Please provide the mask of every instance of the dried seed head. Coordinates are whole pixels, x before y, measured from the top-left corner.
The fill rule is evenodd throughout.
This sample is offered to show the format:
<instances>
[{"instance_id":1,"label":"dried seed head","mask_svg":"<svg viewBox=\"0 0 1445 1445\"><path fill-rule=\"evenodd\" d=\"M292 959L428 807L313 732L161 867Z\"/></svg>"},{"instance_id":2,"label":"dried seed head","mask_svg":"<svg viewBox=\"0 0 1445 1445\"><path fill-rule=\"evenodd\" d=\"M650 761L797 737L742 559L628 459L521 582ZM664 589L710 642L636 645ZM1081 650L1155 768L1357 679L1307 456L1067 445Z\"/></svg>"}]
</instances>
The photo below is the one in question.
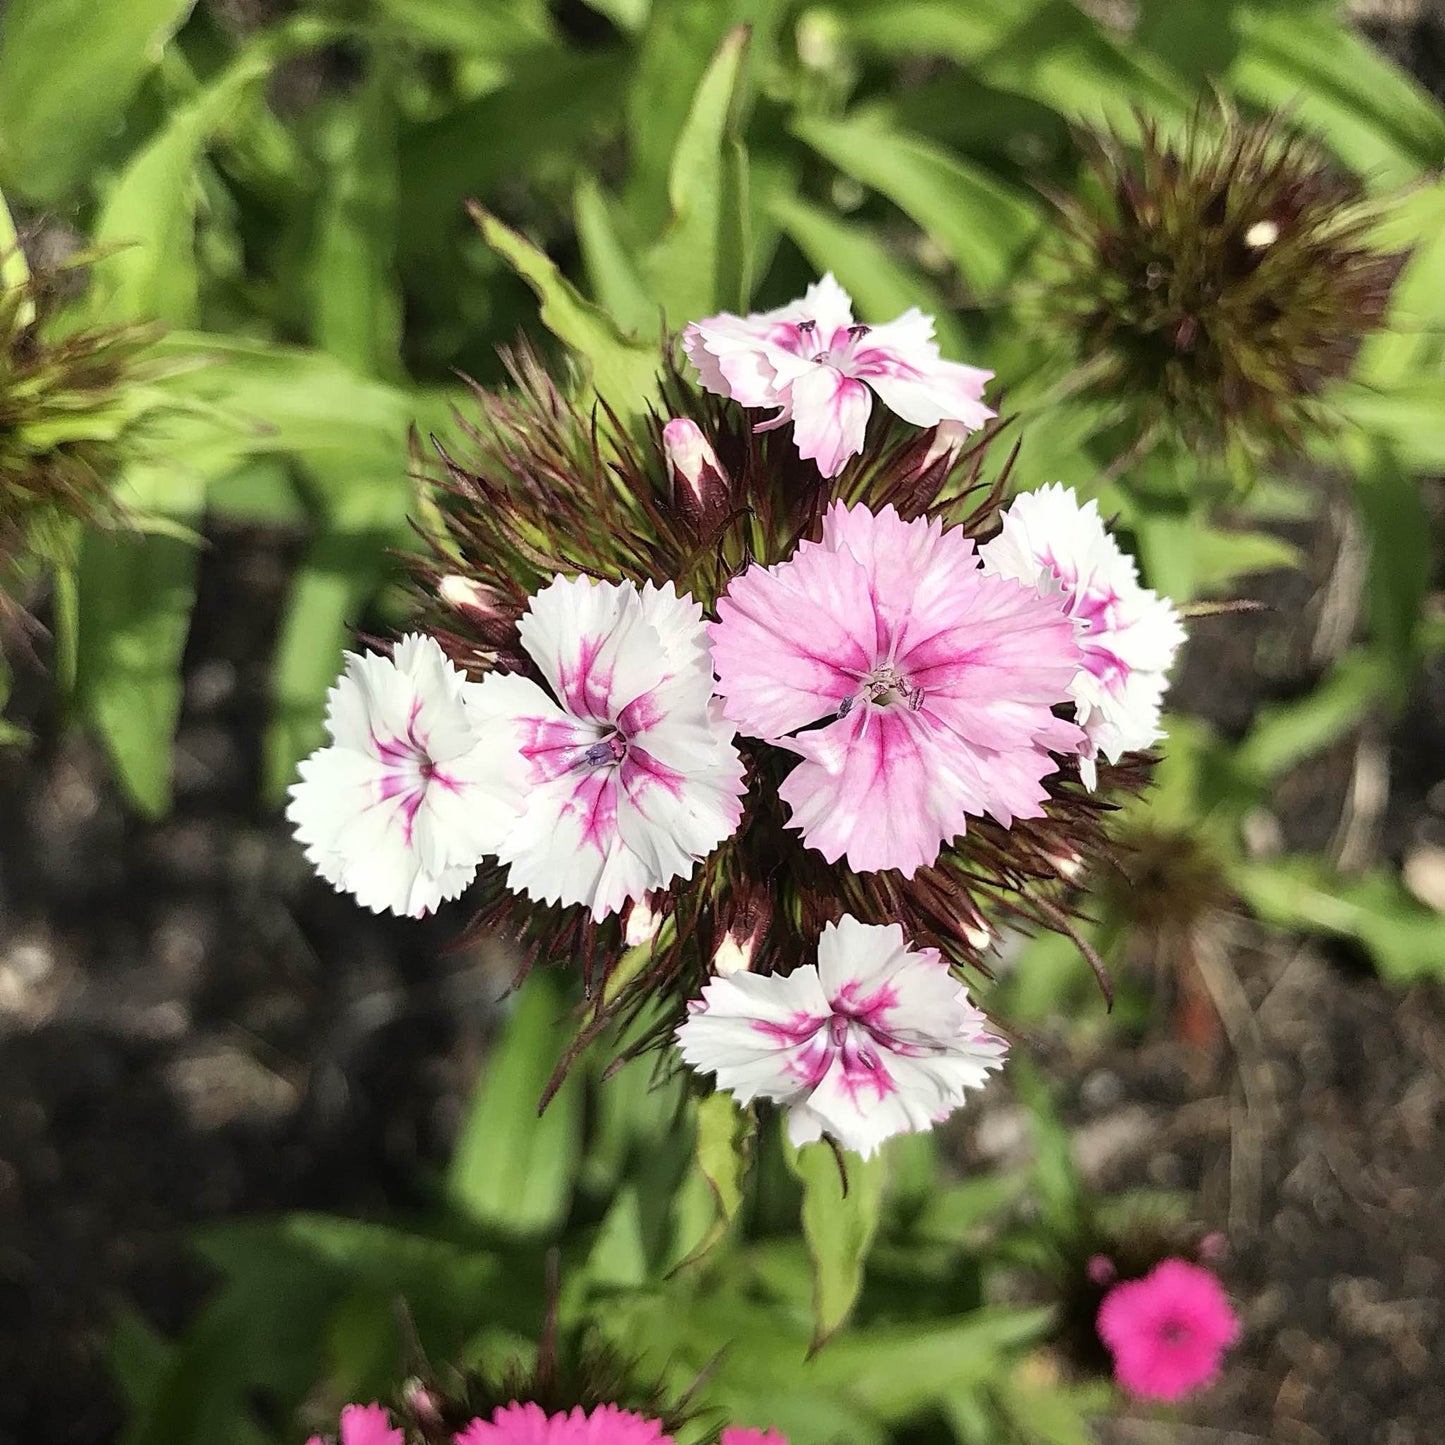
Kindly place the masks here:
<instances>
[{"instance_id":1,"label":"dried seed head","mask_svg":"<svg viewBox=\"0 0 1445 1445\"><path fill-rule=\"evenodd\" d=\"M1355 181L1277 119L1258 125L1210 110L1198 113L1181 138L1165 139L1154 124L1141 118L1142 140L1134 146L1114 134L1090 133L1082 139L1092 172L1082 196L1060 201L1066 228L1057 278L1040 297L1051 328L1066 320L1080 373L1103 400L1131 407L1144 434L1171 435L1192 447L1268 449L1295 440L1303 427L1326 420L1320 401L1330 381L1347 376L1363 339L1380 325L1405 255L1373 250L1367 237L1378 216Z\"/></svg>"}]
</instances>

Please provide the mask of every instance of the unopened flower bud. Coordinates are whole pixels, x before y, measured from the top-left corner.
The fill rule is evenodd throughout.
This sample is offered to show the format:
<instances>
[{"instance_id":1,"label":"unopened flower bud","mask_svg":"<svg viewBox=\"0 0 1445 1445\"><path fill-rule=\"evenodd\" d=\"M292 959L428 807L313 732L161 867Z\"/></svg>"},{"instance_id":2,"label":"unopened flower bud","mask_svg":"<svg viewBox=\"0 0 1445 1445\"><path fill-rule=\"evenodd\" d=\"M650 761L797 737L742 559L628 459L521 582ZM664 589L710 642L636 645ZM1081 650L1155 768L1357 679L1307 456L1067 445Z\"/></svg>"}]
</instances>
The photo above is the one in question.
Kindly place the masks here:
<instances>
[{"instance_id":1,"label":"unopened flower bud","mask_svg":"<svg viewBox=\"0 0 1445 1445\"><path fill-rule=\"evenodd\" d=\"M1048 861L1058 876L1068 882L1075 882L1085 870L1084 858L1074 850L1065 850L1049 855Z\"/></svg>"},{"instance_id":2,"label":"unopened flower bud","mask_svg":"<svg viewBox=\"0 0 1445 1445\"><path fill-rule=\"evenodd\" d=\"M648 898L644 897L631 905L627 915L624 933L625 943L628 948L638 947L655 939L658 933L662 919L661 915L652 908Z\"/></svg>"},{"instance_id":3,"label":"unopened flower bud","mask_svg":"<svg viewBox=\"0 0 1445 1445\"><path fill-rule=\"evenodd\" d=\"M920 464L919 472L925 472L937 463L943 461L946 469L951 469L961 453L971 432L963 423L951 420L942 420L934 428L929 444Z\"/></svg>"},{"instance_id":4,"label":"unopened flower bud","mask_svg":"<svg viewBox=\"0 0 1445 1445\"><path fill-rule=\"evenodd\" d=\"M1117 1269L1114 1263L1106 1255L1096 1254L1089 1259L1087 1267L1088 1276L1093 1283L1101 1287L1111 1284L1117 1277Z\"/></svg>"},{"instance_id":5,"label":"unopened flower bud","mask_svg":"<svg viewBox=\"0 0 1445 1445\"><path fill-rule=\"evenodd\" d=\"M438 586L438 595L443 602L466 615L475 623L481 625L494 624L504 617L496 592L471 579L457 574L451 574L442 578Z\"/></svg>"},{"instance_id":6,"label":"unopened flower bud","mask_svg":"<svg viewBox=\"0 0 1445 1445\"><path fill-rule=\"evenodd\" d=\"M980 919L963 919L960 925L960 931L967 942L977 951L982 952L991 946L994 941L993 931Z\"/></svg>"},{"instance_id":7,"label":"unopened flower bud","mask_svg":"<svg viewBox=\"0 0 1445 1445\"><path fill-rule=\"evenodd\" d=\"M728 478L712 446L696 423L686 418L674 418L664 426L662 436L675 502L689 519L696 523L719 511L724 504L729 490Z\"/></svg>"}]
</instances>

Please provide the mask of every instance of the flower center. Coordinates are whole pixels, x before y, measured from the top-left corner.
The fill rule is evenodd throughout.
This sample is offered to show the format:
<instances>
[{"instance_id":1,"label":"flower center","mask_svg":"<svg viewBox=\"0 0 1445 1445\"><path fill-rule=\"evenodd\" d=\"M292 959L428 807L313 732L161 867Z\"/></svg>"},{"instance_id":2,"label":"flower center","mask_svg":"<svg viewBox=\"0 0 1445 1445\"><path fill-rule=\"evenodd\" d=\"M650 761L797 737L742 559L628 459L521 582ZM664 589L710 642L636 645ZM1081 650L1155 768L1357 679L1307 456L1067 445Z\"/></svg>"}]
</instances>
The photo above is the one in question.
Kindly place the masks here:
<instances>
[{"instance_id":1,"label":"flower center","mask_svg":"<svg viewBox=\"0 0 1445 1445\"><path fill-rule=\"evenodd\" d=\"M1160 1336L1165 1343L1172 1346L1176 1346L1185 1343L1190 1335L1190 1329L1183 1323L1176 1320L1170 1320L1163 1323L1160 1330Z\"/></svg>"},{"instance_id":2,"label":"flower center","mask_svg":"<svg viewBox=\"0 0 1445 1445\"><path fill-rule=\"evenodd\" d=\"M869 333L870 327L866 324L856 323L846 328L846 339L840 346L837 341L837 333L827 339L827 345L813 353L811 360L816 364L841 364L856 342ZM813 339L818 325L814 320L809 319L798 323L798 331L805 339Z\"/></svg>"},{"instance_id":3,"label":"flower center","mask_svg":"<svg viewBox=\"0 0 1445 1445\"><path fill-rule=\"evenodd\" d=\"M837 713L840 718L845 717L861 702L867 702L879 707L886 707L900 704L915 712L922 707L925 697L924 689L915 685L892 664L882 664L862 678L859 692L843 700Z\"/></svg>"},{"instance_id":4,"label":"flower center","mask_svg":"<svg viewBox=\"0 0 1445 1445\"><path fill-rule=\"evenodd\" d=\"M614 731L607 736L588 746L582 754L577 766L581 768L593 769L618 763L626 756L628 743L618 732Z\"/></svg>"}]
</instances>

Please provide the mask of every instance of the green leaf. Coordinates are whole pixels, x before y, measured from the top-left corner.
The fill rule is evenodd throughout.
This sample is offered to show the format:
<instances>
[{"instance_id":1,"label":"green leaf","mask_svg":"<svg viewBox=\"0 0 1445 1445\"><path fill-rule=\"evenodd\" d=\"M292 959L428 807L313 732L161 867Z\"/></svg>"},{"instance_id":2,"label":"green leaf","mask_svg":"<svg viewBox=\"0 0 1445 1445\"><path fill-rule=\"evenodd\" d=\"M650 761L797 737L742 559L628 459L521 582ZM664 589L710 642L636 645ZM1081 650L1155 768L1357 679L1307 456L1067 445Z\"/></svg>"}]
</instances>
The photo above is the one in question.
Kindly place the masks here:
<instances>
[{"instance_id":1,"label":"green leaf","mask_svg":"<svg viewBox=\"0 0 1445 1445\"><path fill-rule=\"evenodd\" d=\"M1224 78L1227 85L1267 111L1288 110L1296 123L1311 132L1373 186L1382 190L1409 184L1445 163L1445 112L1425 90L1339 19L1329 14L1301 14L1287 8L1240 5L1234 12L1239 27L1240 49Z\"/></svg>"},{"instance_id":2,"label":"green leaf","mask_svg":"<svg viewBox=\"0 0 1445 1445\"><path fill-rule=\"evenodd\" d=\"M574 195L574 222L590 289L604 311L614 317L620 328L631 334L661 329L661 313L657 299L649 291L640 277L633 247L620 228L616 207L593 174L587 171L579 180Z\"/></svg>"},{"instance_id":3,"label":"green leaf","mask_svg":"<svg viewBox=\"0 0 1445 1445\"><path fill-rule=\"evenodd\" d=\"M1272 533L1253 530L1235 530L1196 525L1192 537L1192 570L1195 596L1207 596L1225 591L1239 578L1282 568L1297 569L1303 565L1303 555L1296 545Z\"/></svg>"},{"instance_id":4,"label":"green leaf","mask_svg":"<svg viewBox=\"0 0 1445 1445\"><path fill-rule=\"evenodd\" d=\"M990 86L1032 97L1074 121L1134 129L1136 106L1158 116L1183 118L1193 100L1167 68L1139 49L1122 44L1069 0L973 0L965 7L943 0L853 0L842 11L848 34L855 43L883 54L946 57L986 78Z\"/></svg>"},{"instance_id":5,"label":"green leaf","mask_svg":"<svg viewBox=\"0 0 1445 1445\"><path fill-rule=\"evenodd\" d=\"M25 287L30 280L30 271L11 213L3 195L0 195L0 291L10 291ZM27 298L15 310L15 324L22 328L29 325L35 318L34 301Z\"/></svg>"},{"instance_id":6,"label":"green leaf","mask_svg":"<svg viewBox=\"0 0 1445 1445\"><path fill-rule=\"evenodd\" d=\"M862 225L845 221L788 193L776 193L769 199L769 210L783 230L809 260L818 275L830 270L853 299L859 317L876 325L893 319L913 305L934 316L935 332L943 353L955 360L967 355L962 328L956 324L943 297L925 277L898 259L895 251Z\"/></svg>"},{"instance_id":7,"label":"green leaf","mask_svg":"<svg viewBox=\"0 0 1445 1445\"><path fill-rule=\"evenodd\" d=\"M649 288L674 327L726 307L746 307L747 246L749 237L745 161L741 158L738 128L742 97L740 85L750 33L741 26L727 35L702 77L672 155L667 183L671 218L659 242L642 261Z\"/></svg>"},{"instance_id":8,"label":"green leaf","mask_svg":"<svg viewBox=\"0 0 1445 1445\"><path fill-rule=\"evenodd\" d=\"M654 0L631 75L626 104L630 167L625 201L627 212L640 235L657 235L666 223L670 206L675 155L705 75L729 33L744 25L751 27L753 42L746 70L759 74L767 65L775 47L775 35L785 8L778 0Z\"/></svg>"},{"instance_id":9,"label":"green leaf","mask_svg":"<svg viewBox=\"0 0 1445 1445\"><path fill-rule=\"evenodd\" d=\"M323 32L299 25L272 32L249 44L216 80L175 111L152 139L134 156L108 192L92 237L97 247L108 252L94 266L93 302L98 318L109 322L158 319L180 326L195 325L198 313L199 269L194 248L199 182L196 172L204 147L237 107L248 88L261 82L283 52L314 43Z\"/></svg>"},{"instance_id":10,"label":"green leaf","mask_svg":"<svg viewBox=\"0 0 1445 1445\"><path fill-rule=\"evenodd\" d=\"M1355 488L1371 549L1367 596L1371 634L1392 660L1400 701L1404 695L1419 659L1419 631L1432 573L1431 522L1418 481L1401 468L1388 445L1363 446L1355 477Z\"/></svg>"},{"instance_id":11,"label":"green leaf","mask_svg":"<svg viewBox=\"0 0 1445 1445\"><path fill-rule=\"evenodd\" d=\"M1390 383L1382 390L1360 386L1340 389L1334 393L1353 425L1387 443L1401 464L1420 474L1445 473L1445 378L1428 372ZM1413 337L1397 339L1417 340Z\"/></svg>"},{"instance_id":12,"label":"green leaf","mask_svg":"<svg viewBox=\"0 0 1445 1445\"><path fill-rule=\"evenodd\" d=\"M198 561L195 547L173 536L91 531L86 534L77 571L78 597L75 660L78 704L106 746L122 787L134 805L150 816L161 816L170 804L172 744L181 701L180 662L189 628ZM132 464L122 475L116 494L133 513L191 528L199 521L208 477L232 465L229 451L199 443L180 425L161 451L168 460Z\"/></svg>"},{"instance_id":13,"label":"green leaf","mask_svg":"<svg viewBox=\"0 0 1445 1445\"><path fill-rule=\"evenodd\" d=\"M36 202L52 203L87 177L147 74L156 66L164 46L191 10L196 0L9 0L0 23L0 182Z\"/></svg>"},{"instance_id":14,"label":"green leaf","mask_svg":"<svg viewBox=\"0 0 1445 1445\"><path fill-rule=\"evenodd\" d=\"M866 1160L848 1153L846 1192L841 1159L825 1141L798 1148L784 1145L789 1166L803 1186L802 1224L812 1266L814 1318L813 1350L820 1348L849 1317L862 1286L865 1264L879 1223L885 1174L881 1155Z\"/></svg>"},{"instance_id":15,"label":"green leaf","mask_svg":"<svg viewBox=\"0 0 1445 1445\"><path fill-rule=\"evenodd\" d=\"M534 0L375 0L385 17L415 40L464 55L486 58L504 57L546 46L555 40L545 5Z\"/></svg>"},{"instance_id":16,"label":"green leaf","mask_svg":"<svg viewBox=\"0 0 1445 1445\"><path fill-rule=\"evenodd\" d=\"M838 168L888 197L945 251L976 294L987 297L996 293L1010 280L1037 237L1040 219L1034 205L985 171L921 139L889 129L872 119L800 119L793 123L796 135Z\"/></svg>"},{"instance_id":17,"label":"green leaf","mask_svg":"<svg viewBox=\"0 0 1445 1445\"><path fill-rule=\"evenodd\" d=\"M1393 665L1387 656L1372 650L1357 649L1340 658L1325 678L1300 699L1263 706L1249 733L1238 745L1234 753L1234 765L1257 785L1267 784L1300 762L1318 753L1360 722L1384 698L1389 696L1395 684Z\"/></svg>"},{"instance_id":18,"label":"green leaf","mask_svg":"<svg viewBox=\"0 0 1445 1445\"><path fill-rule=\"evenodd\" d=\"M1241 861L1232 869L1231 882L1250 907L1268 924L1309 934L1337 935L1351 939L1370 956L1386 981L1403 986L1445 976L1445 920L1410 896L1394 873L1379 870L1354 879L1335 875L1321 859L1287 858L1273 861Z\"/></svg>"},{"instance_id":19,"label":"green leaf","mask_svg":"<svg viewBox=\"0 0 1445 1445\"><path fill-rule=\"evenodd\" d=\"M559 1224L567 1212L580 1151L583 1097L579 1075L569 1075L544 1113L537 1112L543 1090L570 1036L560 991L548 975L535 970L515 996L515 1004L462 1130L447 1178L446 1194L452 1206L476 1222L520 1234L547 1234Z\"/></svg>"},{"instance_id":20,"label":"green leaf","mask_svg":"<svg viewBox=\"0 0 1445 1445\"><path fill-rule=\"evenodd\" d=\"M639 414L656 391L660 360L657 348L627 339L607 314L581 296L546 255L522 235L505 225L476 203L471 210L486 242L528 283L540 300L542 323L579 358L595 391L623 416Z\"/></svg>"},{"instance_id":21,"label":"green leaf","mask_svg":"<svg viewBox=\"0 0 1445 1445\"><path fill-rule=\"evenodd\" d=\"M719 1091L699 1101L696 1111L696 1169L705 1182L712 1201L711 1217L697 1242L685 1241L678 1269L704 1256L722 1237L741 1206L755 1128L755 1119L737 1106L731 1095Z\"/></svg>"},{"instance_id":22,"label":"green leaf","mask_svg":"<svg viewBox=\"0 0 1445 1445\"><path fill-rule=\"evenodd\" d=\"M390 66L378 56L363 87L333 116L323 147L322 187L316 206L315 233L305 272L311 284L311 335L314 342L362 375L393 377L400 372L401 300L394 273L398 194L394 76Z\"/></svg>"}]
</instances>

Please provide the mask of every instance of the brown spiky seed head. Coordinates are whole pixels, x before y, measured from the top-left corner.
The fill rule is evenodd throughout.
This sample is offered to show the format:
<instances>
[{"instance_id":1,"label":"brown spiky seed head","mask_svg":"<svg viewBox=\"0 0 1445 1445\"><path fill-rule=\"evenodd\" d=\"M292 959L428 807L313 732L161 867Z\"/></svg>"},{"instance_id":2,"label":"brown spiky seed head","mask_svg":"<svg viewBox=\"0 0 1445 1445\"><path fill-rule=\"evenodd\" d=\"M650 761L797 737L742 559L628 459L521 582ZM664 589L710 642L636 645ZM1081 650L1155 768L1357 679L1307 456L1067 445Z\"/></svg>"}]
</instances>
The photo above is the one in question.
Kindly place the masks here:
<instances>
[{"instance_id":1,"label":"brown spiky seed head","mask_svg":"<svg viewBox=\"0 0 1445 1445\"><path fill-rule=\"evenodd\" d=\"M1179 136L1166 137L1154 122L1141 117L1136 141L1103 131L1080 137L1089 166L1081 192L1058 200L1064 223L1054 276L1041 295L1052 336L1065 320L1079 377L1098 398L1131 414L1142 432L1221 452L1237 444L1258 452L1294 442L1306 428L1329 422L1321 401L1330 382L1348 376L1363 338L1380 326L1405 254L1374 249L1369 236L1380 216L1356 182L1281 118L1255 124L1215 108L1202 108Z\"/></svg>"}]
</instances>

